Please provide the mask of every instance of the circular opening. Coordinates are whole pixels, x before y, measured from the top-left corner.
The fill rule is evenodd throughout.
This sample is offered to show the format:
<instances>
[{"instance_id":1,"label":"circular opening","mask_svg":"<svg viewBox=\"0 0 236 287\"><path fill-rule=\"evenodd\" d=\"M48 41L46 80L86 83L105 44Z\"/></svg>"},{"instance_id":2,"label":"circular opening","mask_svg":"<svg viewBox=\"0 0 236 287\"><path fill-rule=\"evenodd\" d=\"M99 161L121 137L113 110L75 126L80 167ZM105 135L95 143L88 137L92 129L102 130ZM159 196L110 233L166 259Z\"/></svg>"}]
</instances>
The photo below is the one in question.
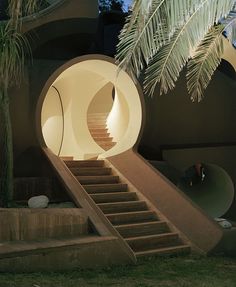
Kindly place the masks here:
<instances>
[{"instance_id":1,"label":"circular opening","mask_svg":"<svg viewBox=\"0 0 236 287\"><path fill-rule=\"evenodd\" d=\"M70 61L57 70L50 78L42 91L41 98L42 105L38 107L41 120L39 136L44 143L56 154L62 156L71 156L75 159L87 159L95 157L108 157L123 152L134 146L136 142L141 128L142 120L142 108L140 98L140 91L125 71L119 71L112 58L96 55L91 55L77 58ZM98 141L98 137L102 138L102 141ZM103 133L99 134L103 128Z\"/></svg>"},{"instance_id":2,"label":"circular opening","mask_svg":"<svg viewBox=\"0 0 236 287\"><path fill-rule=\"evenodd\" d=\"M202 172L199 172L197 165L192 166L185 170L185 174L178 183L179 188L198 205L204 210L211 216L215 218L220 217L226 213L230 207L232 203L234 196L234 188L233 183L230 177L225 170L214 164L202 164L203 169Z\"/></svg>"}]
</instances>

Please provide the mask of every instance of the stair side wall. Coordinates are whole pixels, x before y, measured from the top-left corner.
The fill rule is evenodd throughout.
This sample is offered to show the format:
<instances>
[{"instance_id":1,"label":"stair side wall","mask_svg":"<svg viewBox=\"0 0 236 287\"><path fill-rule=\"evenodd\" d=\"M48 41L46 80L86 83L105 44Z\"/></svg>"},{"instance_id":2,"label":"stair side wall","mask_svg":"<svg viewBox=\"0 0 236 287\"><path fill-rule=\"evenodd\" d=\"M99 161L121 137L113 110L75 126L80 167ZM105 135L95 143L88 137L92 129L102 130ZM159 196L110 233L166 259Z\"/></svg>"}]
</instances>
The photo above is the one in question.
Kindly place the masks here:
<instances>
[{"instance_id":1,"label":"stair side wall","mask_svg":"<svg viewBox=\"0 0 236 287\"><path fill-rule=\"evenodd\" d=\"M132 149L121 154L108 159L152 204L179 230L196 246L205 253L210 252L220 241L223 235L223 231L207 214L188 199L184 194L159 172L151 166L140 156L136 154Z\"/></svg>"},{"instance_id":2,"label":"stair side wall","mask_svg":"<svg viewBox=\"0 0 236 287\"><path fill-rule=\"evenodd\" d=\"M120 250L117 239L113 237L105 240L94 242L90 242L77 246L67 247L54 250L41 251L36 254L27 254L24 256L19 256L8 258L0 258L0 272L30 272L57 271L61 271L70 270L81 268L98 268L121 264L130 263L128 259L124 257Z\"/></svg>"}]
</instances>

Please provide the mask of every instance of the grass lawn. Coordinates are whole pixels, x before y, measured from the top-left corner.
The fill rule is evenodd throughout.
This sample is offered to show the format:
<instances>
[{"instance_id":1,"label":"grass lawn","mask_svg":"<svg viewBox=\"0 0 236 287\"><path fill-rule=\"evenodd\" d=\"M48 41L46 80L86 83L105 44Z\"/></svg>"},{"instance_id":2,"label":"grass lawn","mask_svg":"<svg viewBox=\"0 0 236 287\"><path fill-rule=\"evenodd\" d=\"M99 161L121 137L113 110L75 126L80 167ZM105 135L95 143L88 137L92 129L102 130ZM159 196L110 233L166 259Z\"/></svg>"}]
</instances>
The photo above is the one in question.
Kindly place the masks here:
<instances>
[{"instance_id":1,"label":"grass lawn","mask_svg":"<svg viewBox=\"0 0 236 287\"><path fill-rule=\"evenodd\" d=\"M236 258L208 257L200 257L186 256L188 257L170 258L155 258L142 260L135 266L122 266L103 269L89 270L78 270L69 272L47 273L19 274L10 274L0 273L0 287L76 287L99 286L104 287L108 286L137 287L186 287L190 286L197 287L236 287Z\"/></svg>"}]
</instances>

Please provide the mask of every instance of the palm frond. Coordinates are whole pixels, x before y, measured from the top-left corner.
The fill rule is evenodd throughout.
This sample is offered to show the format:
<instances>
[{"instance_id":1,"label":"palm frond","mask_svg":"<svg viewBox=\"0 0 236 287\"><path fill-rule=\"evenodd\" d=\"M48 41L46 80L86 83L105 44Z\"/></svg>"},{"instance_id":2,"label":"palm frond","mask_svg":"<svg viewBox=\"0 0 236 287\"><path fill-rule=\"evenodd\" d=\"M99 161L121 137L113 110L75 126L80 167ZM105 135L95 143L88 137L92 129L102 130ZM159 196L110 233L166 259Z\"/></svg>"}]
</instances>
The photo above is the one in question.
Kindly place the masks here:
<instances>
[{"instance_id":1,"label":"palm frond","mask_svg":"<svg viewBox=\"0 0 236 287\"><path fill-rule=\"evenodd\" d=\"M191 96L191 100L200 102L202 99L204 90L208 85L214 73L221 61L221 58L224 50L223 47L223 38L222 33L224 29L224 25L217 25L211 29L204 39L198 47L192 59L188 62L187 83L187 87L188 91Z\"/></svg>"},{"instance_id":2,"label":"palm frond","mask_svg":"<svg viewBox=\"0 0 236 287\"><path fill-rule=\"evenodd\" d=\"M236 41L236 15L234 12L230 12L227 18L220 21L221 24L216 26L211 29L202 42L198 47L192 59L188 62L187 83L187 87L188 91L191 96L191 100L200 102L203 97L203 92L207 87L214 73L221 61L222 56L224 52L223 39L222 32L226 32L226 36L232 44Z\"/></svg>"},{"instance_id":3,"label":"palm frond","mask_svg":"<svg viewBox=\"0 0 236 287\"><path fill-rule=\"evenodd\" d=\"M134 79L139 76L140 71L148 64L150 59L170 38L178 27L183 24L183 23L195 9L196 4L196 0L183 0L179 1L173 0L138 0L134 2L132 14L128 17L127 22L122 30L119 38L120 40L117 49L116 59L122 69L127 70ZM197 2L201 2L203 0L198 0Z\"/></svg>"},{"instance_id":4,"label":"palm frond","mask_svg":"<svg viewBox=\"0 0 236 287\"><path fill-rule=\"evenodd\" d=\"M184 23L182 27L174 34L170 42L154 55L146 70L144 85L145 91L149 92L153 95L156 85L160 82L160 94L167 92L175 87L175 83L178 78L181 71L200 43L211 27L223 17L229 13L233 6L235 1L233 0L202 0L195 10Z\"/></svg>"}]
</instances>

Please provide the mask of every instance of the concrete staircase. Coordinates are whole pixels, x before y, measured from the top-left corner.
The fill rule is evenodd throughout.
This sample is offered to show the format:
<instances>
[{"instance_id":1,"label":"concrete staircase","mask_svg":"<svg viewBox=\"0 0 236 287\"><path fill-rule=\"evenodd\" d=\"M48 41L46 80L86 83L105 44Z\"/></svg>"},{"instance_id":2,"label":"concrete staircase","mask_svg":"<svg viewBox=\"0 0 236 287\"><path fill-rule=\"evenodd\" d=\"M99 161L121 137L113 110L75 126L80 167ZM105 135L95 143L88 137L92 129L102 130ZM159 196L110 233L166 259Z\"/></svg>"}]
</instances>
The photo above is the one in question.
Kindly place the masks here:
<instances>
[{"instance_id":1,"label":"concrete staircase","mask_svg":"<svg viewBox=\"0 0 236 287\"><path fill-rule=\"evenodd\" d=\"M94 113L92 114L88 114L88 121L87 119L88 128L94 140L99 146L105 150L105 151L110 149L116 144L113 140L113 139L108 132L106 121L108 114L104 113Z\"/></svg>"},{"instance_id":2,"label":"concrete staircase","mask_svg":"<svg viewBox=\"0 0 236 287\"><path fill-rule=\"evenodd\" d=\"M138 194L134 191L130 191L127 183L121 182L119 178L110 167L105 166L104 160L86 160L82 161L68 160L65 163L93 200L131 248L137 257L155 255L165 255L184 254L190 252L190 246L182 242L178 233L171 230L167 222L159 217L155 211L149 208L146 200L139 198Z\"/></svg>"}]
</instances>

